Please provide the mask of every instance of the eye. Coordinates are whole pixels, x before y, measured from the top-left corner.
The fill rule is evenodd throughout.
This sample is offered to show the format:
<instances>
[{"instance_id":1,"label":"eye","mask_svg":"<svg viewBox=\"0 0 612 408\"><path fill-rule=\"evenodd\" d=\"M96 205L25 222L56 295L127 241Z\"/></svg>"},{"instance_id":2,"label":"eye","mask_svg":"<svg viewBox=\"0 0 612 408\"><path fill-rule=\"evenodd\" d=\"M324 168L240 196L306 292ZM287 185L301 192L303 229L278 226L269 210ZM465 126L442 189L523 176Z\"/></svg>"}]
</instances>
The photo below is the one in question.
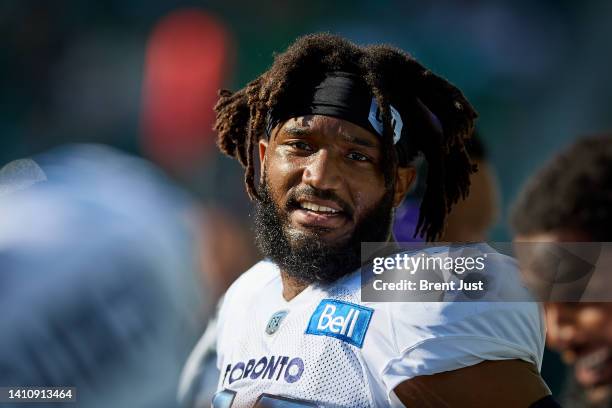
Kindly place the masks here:
<instances>
[{"instance_id":1,"label":"eye","mask_svg":"<svg viewBox=\"0 0 612 408\"><path fill-rule=\"evenodd\" d=\"M371 161L369 157L361 153L357 152L351 152L347 154L347 158L348 158L355 161L363 161L361 162L367 161Z\"/></svg>"},{"instance_id":2,"label":"eye","mask_svg":"<svg viewBox=\"0 0 612 408\"><path fill-rule=\"evenodd\" d=\"M286 144L298 150L304 151L308 151L309 152L314 150L312 146L305 142L301 141L293 141Z\"/></svg>"}]
</instances>

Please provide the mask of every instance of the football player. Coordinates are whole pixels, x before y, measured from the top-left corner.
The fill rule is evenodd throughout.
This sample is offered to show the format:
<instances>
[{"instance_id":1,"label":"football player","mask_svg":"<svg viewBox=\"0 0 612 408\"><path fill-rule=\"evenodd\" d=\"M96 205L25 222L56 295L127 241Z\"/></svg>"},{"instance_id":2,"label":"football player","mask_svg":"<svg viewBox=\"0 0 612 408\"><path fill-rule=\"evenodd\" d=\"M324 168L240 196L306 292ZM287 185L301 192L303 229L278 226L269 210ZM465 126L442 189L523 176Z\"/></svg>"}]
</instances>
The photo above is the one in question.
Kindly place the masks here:
<instances>
[{"instance_id":1,"label":"football player","mask_svg":"<svg viewBox=\"0 0 612 408\"><path fill-rule=\"evenodd\" d=\"M428 163L426 187L416 232L431 242L441 236L450 207L467 193L473 168L463 142L470 136L477 114L459 90L405 53L389 46L359 46L331 34L314 34L299 39L275 59L270 69L237 92L222 91L216 107L219 148L245 166L245 188L256 203L255 222L257 244L266 258L246 272L228 289L219 313L217 329L217 365L221 373L213 407L378 407L397 406L422 407L508 407L555 406L539 374L545 330L537 303L473 302L390 303L361 301L360 289L361 242L390 242L393 213L412 184L416 172L410 162L420 153ZM495 266L511 275L517 271L512 259L491 252ZM254 157L258 156L262 167L257 175Z\"/></svg>"}]
</instances>

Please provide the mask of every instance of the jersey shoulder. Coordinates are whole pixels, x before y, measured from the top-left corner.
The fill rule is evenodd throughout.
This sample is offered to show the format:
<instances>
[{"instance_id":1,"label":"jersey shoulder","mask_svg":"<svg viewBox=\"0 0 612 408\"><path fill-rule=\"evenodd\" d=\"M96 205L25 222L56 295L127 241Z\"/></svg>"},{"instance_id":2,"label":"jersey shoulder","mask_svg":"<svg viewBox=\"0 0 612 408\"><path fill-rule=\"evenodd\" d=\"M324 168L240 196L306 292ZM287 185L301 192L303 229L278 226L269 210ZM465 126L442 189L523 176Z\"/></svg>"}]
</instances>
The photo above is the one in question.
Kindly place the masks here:
<instances>
[{"instance_id":1,"label":"jersey shoulder","mask_svg":"<svg viewBox=\"0 0 612 408\"><path fill-rule=\"evenodd\" d=\"M278 266L272 262L267 260L262 260L254 265L240 276L229 288L224 296L224 303L228 302L232 302L237 299L244 299L258 293L273 281L280 280L280 272Z\"/></svg>"},{"instance_id":2,"label":"jersey shoulder","mask_svg":"<svg viewBox=\"0 0 612 408\"><path fill-rule=\"evenodd\" d=\"M479 245L478 252L487 256L486 271L482 272L490 285L481 298L471 299L461 293L457 296L450 296L442 301L420 302L416 301L400 302L384 302L374 307L381 310L377 313L387 315L385 321L393 326L390 331L398 338L399 351L418 343L432 339L457 339L461 337L467 339L485 339L506 344L510 347L517 346L540 351L544 335L544 328L539 303L529 301L516 301L527 299L526 289L522 286L517 263L513 258L498 252L485 245ZM441 247L429 252L434 256L444 256L457 248Z\"/></svg>"},{"instance_id":3,"label":"jersey shoulder","mask_svg":"<svg viewBox=\"0 0 612 408\"><path fill-rule=\"evenodd\" d=\"M544 328L540 306L535 302L520 301L508 302L493 293L481 300L445 301L361 302L366 306L371 307L374 311L363 351L366 358L373 365L390 391L399 383L413 377L460 369L488 360L517 359L527 361L540 368L544 345ZM486 252L489 259L487 264L495 290L511 290L522 291L517 264L513 258L500 253L489 247L479 249ZM446 256L451 251L462 249L450 247L439 247L428 251L429 256Z\"/></svg>"},{"instance_id":4,"label":"jersey shoulder","mask_svg":"<svg viewBox=\"0 0 612 408\"><path fill-rule=\"evenodd\" d=\"M263 298L262 296L267 290L272 285L276 286L280 285L280 272L276 264L267 260L262 260L254 265L240 276L230 287L226 292L220 304L218 316L219 328L225 323L225 316L234 315L236 311L243 310L250 307L253 302L257 302Z\"/></svg>"}]
</instances>

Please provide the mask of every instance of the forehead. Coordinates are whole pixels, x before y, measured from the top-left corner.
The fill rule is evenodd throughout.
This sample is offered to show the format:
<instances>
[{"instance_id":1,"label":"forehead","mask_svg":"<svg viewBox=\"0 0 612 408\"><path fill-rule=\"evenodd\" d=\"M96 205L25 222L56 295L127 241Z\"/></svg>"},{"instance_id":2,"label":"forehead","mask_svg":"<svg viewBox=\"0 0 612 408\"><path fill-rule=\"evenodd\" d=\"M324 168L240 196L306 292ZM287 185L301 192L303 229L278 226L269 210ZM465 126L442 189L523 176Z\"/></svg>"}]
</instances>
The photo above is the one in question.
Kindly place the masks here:
<instances>
[{"instance_id":1,"label":"forehead","mask_svg":"<svg viewBox=\"0 0 612 408\"><path fill-rule=\"evenodd\" d=\"M292 118L286 121L280 126L275 134L280 137L303 136L321 136L336 141L345 141L368 147L378 148L381 145L379 136L370 131L359 126L349 121L329 116L317 115L308 115Z\"/></svg>"}]
</instances>

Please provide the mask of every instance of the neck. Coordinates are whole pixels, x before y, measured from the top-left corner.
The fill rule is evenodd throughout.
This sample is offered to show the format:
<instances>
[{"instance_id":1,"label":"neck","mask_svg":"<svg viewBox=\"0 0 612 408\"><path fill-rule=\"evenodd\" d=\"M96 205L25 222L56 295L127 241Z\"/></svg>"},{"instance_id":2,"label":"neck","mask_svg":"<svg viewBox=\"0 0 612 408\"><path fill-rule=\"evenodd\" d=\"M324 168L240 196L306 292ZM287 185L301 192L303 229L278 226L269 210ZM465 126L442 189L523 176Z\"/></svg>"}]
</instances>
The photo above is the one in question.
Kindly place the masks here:
<instances>
[{"instance_id":1,"label":"neck","mask_svg":"<svg viewBox=\"0 0 612 408\"><path fill-rule=\"evenodd\" d=\"M295 279L285 272L281 270L281 276L283 287L283 297L286 301L290 301L294 298L310 285L300 280Z\"/></svg>"}]
</instances>

